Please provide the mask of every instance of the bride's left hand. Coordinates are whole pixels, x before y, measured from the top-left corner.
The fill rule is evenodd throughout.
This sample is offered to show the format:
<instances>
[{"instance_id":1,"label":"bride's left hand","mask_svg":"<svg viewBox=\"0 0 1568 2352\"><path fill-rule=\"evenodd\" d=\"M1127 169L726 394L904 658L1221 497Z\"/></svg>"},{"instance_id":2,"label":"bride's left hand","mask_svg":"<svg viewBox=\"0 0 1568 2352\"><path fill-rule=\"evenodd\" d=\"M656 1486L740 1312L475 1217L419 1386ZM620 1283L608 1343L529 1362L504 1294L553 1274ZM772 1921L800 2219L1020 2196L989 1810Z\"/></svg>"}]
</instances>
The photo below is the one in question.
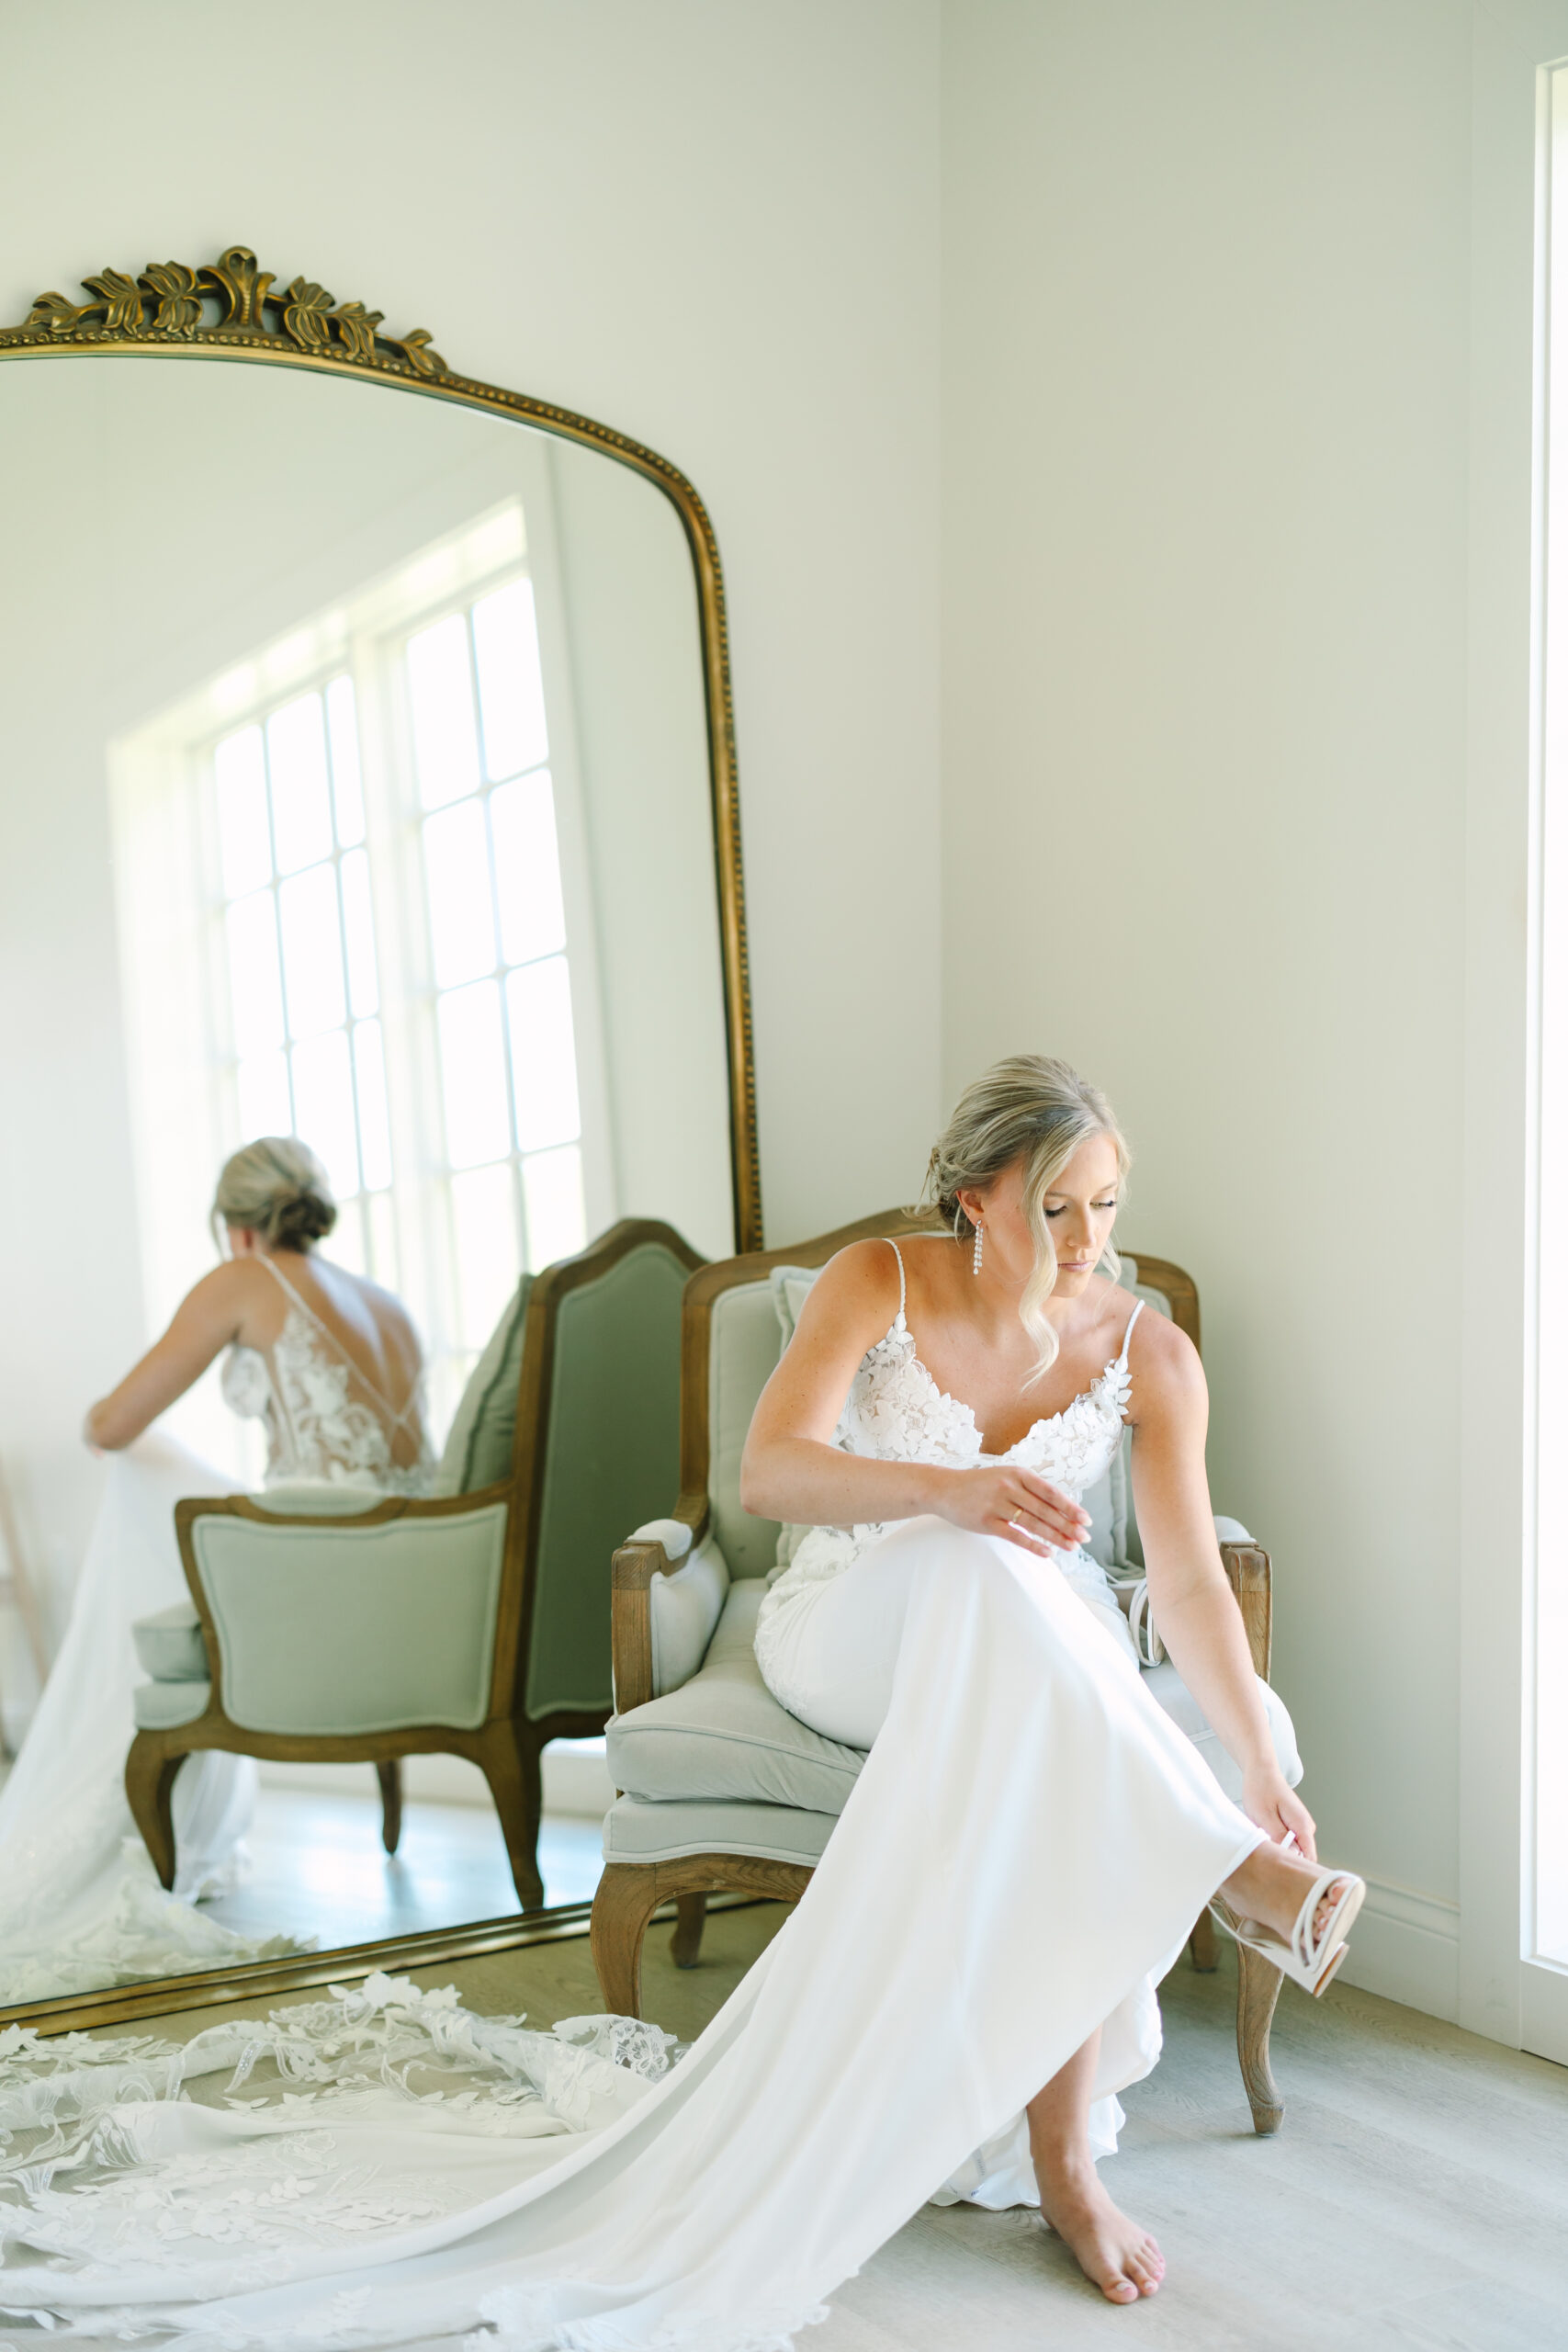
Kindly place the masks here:
<instances>
[{"instance_id":1,"label":"bride's left hand","mask_svg":"<svg viewBox=\"0 0 1568 2352\"><path fill-rule=\"evenodd\" d=\"M1265 1831L1272 1842L1280 1843L1288 1834L1292 1834L1305 1860L1316 1860L1314 1821L1272 1761L1245 1773L1241 1805L1249 1819Z\"/></svg>"}]
</instances>

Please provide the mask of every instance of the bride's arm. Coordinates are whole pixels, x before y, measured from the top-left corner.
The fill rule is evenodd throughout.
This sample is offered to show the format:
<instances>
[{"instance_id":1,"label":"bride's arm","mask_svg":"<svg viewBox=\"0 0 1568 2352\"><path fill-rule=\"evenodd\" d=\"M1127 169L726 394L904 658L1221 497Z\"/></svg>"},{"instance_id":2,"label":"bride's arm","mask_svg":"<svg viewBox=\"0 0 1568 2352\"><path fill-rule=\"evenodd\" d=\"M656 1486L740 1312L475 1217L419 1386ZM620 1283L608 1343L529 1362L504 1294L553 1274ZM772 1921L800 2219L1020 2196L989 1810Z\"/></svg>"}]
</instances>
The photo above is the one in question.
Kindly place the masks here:
<instances>
[{"instance_id":1,"label":"bride's arm","mask_svg":"<svg viewBox=\"0 0 1568 2352\"><path fill-rule=\"evenodd\" d=\"M1037 1552L1077 1542L1088 1522L1077 1506L1032 1472L1014 1467L953 1469L932 1464L880 1461L844 1453L830 1441L861 1358L887 1333L898 1304L897 1263L885 1242L852 1244L830 1261L811 1289L790 1344L758 1402L744 1450L739 1480L742 1507L761 1517L818 1526L887 1522L933 1512L976 1532L998 1534Z\"/></svg>"},{"instance_id":2,"label":"bride's arm","mask_svg":"<svg viewBox=\"0 0 1568 2352\"><path fill-rule=\"evenodd\" d=\"M238 1337L248 1289L245 1267L233 1261L216 1268L197 1283L180 1306L164 1333L108 1395L89 1408L83 1431L87 1443L102 1450L119 1450L130 1444L209 1368L221 1350Z\"/></svg>"},{"instance_id":3,"label":"bride's arm","mask_svg":"<svg viewBox=\"0 0 1568 2352\"><path fill-rule=\"evenodd\" d=\"M1243 1809L1276 1840L1292 1829L1309 1858L1314 1851L1313 1820L1280 1772L1243 1623L1221 1562L1203 1460L1209 1408L1206 1384L1197 1351L1182 1332L1162 1317L1144 1316L1134 1345L1139 1357L1134 1384L1134 1497L1155 1623L1183 1682L1244 1774Z\"/></svg>"}]
</instances>

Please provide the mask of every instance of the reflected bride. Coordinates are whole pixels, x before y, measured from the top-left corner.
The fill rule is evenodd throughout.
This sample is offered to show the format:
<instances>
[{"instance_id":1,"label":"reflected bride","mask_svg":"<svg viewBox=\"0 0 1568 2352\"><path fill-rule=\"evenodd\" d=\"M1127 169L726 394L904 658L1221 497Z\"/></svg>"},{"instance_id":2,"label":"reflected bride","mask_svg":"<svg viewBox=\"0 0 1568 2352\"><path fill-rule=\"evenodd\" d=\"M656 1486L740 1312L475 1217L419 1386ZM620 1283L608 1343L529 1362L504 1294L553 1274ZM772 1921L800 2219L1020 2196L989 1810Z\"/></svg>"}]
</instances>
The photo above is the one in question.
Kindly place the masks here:
<instances>
[{"instance_id":1,"label":"reflected bride","mask_svg":"<svg viewBox=\"0 0 1568 2352\"><path fill-rule=\"evenodd\" d=\"M406 1312L386 1291L320 1259L313 1245L331 1232L336 1214L320 1161L298 1139L267 1137L234 1154L221 1171L211 1216L233 1254L191 1290L161 1339L85 1419L88 1443L112 1456L64 1642L16 1767L0 1795L0 2007L297 1950L288 1939L244 1939L192 1908L203 1898L229 1893L241 1878L258 1774L253 1758L210 1752L186 1759L173 1790L179 1870L173 1898L162 1893L130 1819L122 1781L139 1669L130 1629L138 1619L187 1599L172 1516L180 1498L230 1493L235 1483L151 1424L228 1349L221 1390L235 1413L264 1421L267 1442L266 1485L328 1482L407 1494L423 1491L434 1467L421 1408L421 1347Z\"/></svg>"}]
</instances>

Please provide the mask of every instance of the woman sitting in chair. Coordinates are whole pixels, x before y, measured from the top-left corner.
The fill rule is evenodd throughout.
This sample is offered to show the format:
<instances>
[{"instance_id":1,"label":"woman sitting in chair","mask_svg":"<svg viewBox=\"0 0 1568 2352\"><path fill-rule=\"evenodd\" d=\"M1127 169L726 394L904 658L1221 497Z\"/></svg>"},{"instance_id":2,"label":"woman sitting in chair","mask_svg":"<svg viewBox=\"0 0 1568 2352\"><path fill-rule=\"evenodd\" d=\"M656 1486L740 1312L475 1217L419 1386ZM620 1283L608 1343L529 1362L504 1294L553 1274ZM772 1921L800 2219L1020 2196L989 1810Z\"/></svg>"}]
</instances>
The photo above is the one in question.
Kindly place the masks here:
<instances>
[{"instance_id":1,"label":"woman sitting in chair","mask_svg":"<svg viewBox=\"0 0 1568 2352\"><path fill-rule=\"evenodd\" d=\"M411 1494L423 1490L434 1468L421 1409L421 1348L408 1315L394 1296L317 1255L337 1216L321 1165L299 1139L265 1137L233 1155L220 1173L211 1218L230 1254L186 1295L164 1335L85 1418L86 1442L113 1456L63 1643L15 1769L0 1796L0 2005L179 1971L204 1955L210 1964L255 1956L258 1951L189 1907L236 1884L257 1782L254 1760L214 1752L186 1760L173 1791L179 1869L175 1901L162 1894L133 1831L121 1784L139 1672L130 1631L136 1619L187 1598L172 1513L181 1497L230 1493L235 1484L152 1424L228 1349L221 1392L237 1415L263 1419L267 1440L266 1486L322 1481Z\"/></svg>"},{"instance_id":2,"label":"woman sitting in chair","mask_svg":"<svg viewBox=\"0 0 1568 2352\"><path fill-rule=\"evenodd\" d=\"M1016 2202L1021 2119L1046 2213L1110 2301L1133 2304L1160 2285L1159 2249L1099 2188L1091 2108L1150 2066L1158 2045L1153 1981L1221 1889L1242 1938L1314 1993L1337 1967L1362 1882L1314 1865L1312 1818L1292 1792L1289 1723L1261 1692L1217 1552L1203 1472L1204 1385L1194 1350L1102 1275L1126 1155L1105 1100L1060 1064L1021 1057L970 1088L934 1158L938 1193L958 1238L854 1245L826 1269L755 1414L741 1479L749 1509L817 1528L775 1590L757 1647L775 1692L827 1735L870 1748L802 1900L699 2040L669 2072L650 2027L571 2019L558 2041L439 2008L431 2051L513 2081L493 2099L420 2095L378 2054L368 2007L288 2012L294 2063L316 2086L309 2110L220 2112L175 2100L118 2108L91 2143L99 2176L0 2215L39 2260L5 2270L0 2300L91 2335L108 2324L175 2331L181 2345L379 2346L468 2338L502 2352L778 2352L933 2193ZM1179 1670L1236 1763L1239 1806L1144 1688L1120 1618L1081 1548L1086 1493L1130 1423L1153 1606ZM426 1996L381 1984L406 2033Z\"/></svg>"},{"instance_id":3,"label":"woman sitting in chair","mask_svg":"<svg viewBox=\"0 0 1568 2352\"><path fill-rule=\"evenodd\" d=\"M1032 1605L987 1610L990 1636L1026 1645L1044 1714L1077 1724L1052 1800L1065 1817L1031 1866L1058 1872L1068 1914L1105 1912L1131 1877L1155 1889L1189 1870L1199 1905L1221 1887L1281 1966L1317 1994L1338 1967L1363 1885L1314 1869L1314 1822L1292 1790L1302 1772L1288 1713L1256 1673L1219 1555L1204 1471L1207 1390L1196 1349L1176 1325L1120 1288L1111 1238L1130 1157L1105 1097L1059 1060L1018 1056L968 1088L931 1155L928 1183L953 1236L860 1241L838 1254L813 1286L791 1345L758 1405L741 1476L747 1508L809 1529L759 1613L755 1649L763 1676L783 1705L829 1738L869 1749L885 1728L897 1679L909 1675L905 1626L931 1578L995 1584L999 1570ZM1017 2203L1032 2165L1043 2210L1110 2301L1156 2292L1165 2267L1156 2241L1117 2210L1096 2176L1095 2158L1114 2151L1121 2115L1113 2094L1151 2071L1161 2046L1156 1982L1163 1968L1143 1976L1039 2091L1016 2126L978 2152L950 2187L983 2205ZM1179 1675L1229 1752L1226 1793L1138 1681L1136 1646L1105 1572L1087 1553L1083 1497L1109 1468L1127 1424L1153 1615ZM1097 1962L1088 1939L1064 1939L1041 1974L1041 1999L1080 2007ZM984 1677L984 1647L966 1670Z\"/></svg>"}]
</instances>

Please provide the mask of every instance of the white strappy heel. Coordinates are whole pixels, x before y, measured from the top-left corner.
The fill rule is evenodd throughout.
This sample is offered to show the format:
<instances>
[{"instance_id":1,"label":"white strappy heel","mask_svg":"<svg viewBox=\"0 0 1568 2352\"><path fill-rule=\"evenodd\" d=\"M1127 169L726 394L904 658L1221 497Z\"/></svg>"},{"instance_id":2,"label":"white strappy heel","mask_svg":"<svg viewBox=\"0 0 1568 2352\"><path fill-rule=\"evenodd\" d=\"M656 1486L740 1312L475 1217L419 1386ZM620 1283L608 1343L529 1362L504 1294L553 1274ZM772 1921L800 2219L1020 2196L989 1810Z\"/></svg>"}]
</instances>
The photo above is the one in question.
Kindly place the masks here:
<instances>
[{"instance_id":1,"label":"white strappy heel","mask_svg":"<svg viewBox=\"0 0 1568 2352\"><path fill-rule=\"evenodd\" d=\"M1217 1894L1210 1906L1215 1917L1237 1943L1256 1952L1316 1998L1322 1996L1348 1952L1348 1934L1368 1892L1363 1879L1344 1870L1324 1869L1314 1878L1300 1907L1288 1943L1260 1921L1239 1918ZM1315 1928L1316 1911L1326 1892L1337 1884L1344 1888L1321 1930Z\"/></svg>"}]
</instances>

